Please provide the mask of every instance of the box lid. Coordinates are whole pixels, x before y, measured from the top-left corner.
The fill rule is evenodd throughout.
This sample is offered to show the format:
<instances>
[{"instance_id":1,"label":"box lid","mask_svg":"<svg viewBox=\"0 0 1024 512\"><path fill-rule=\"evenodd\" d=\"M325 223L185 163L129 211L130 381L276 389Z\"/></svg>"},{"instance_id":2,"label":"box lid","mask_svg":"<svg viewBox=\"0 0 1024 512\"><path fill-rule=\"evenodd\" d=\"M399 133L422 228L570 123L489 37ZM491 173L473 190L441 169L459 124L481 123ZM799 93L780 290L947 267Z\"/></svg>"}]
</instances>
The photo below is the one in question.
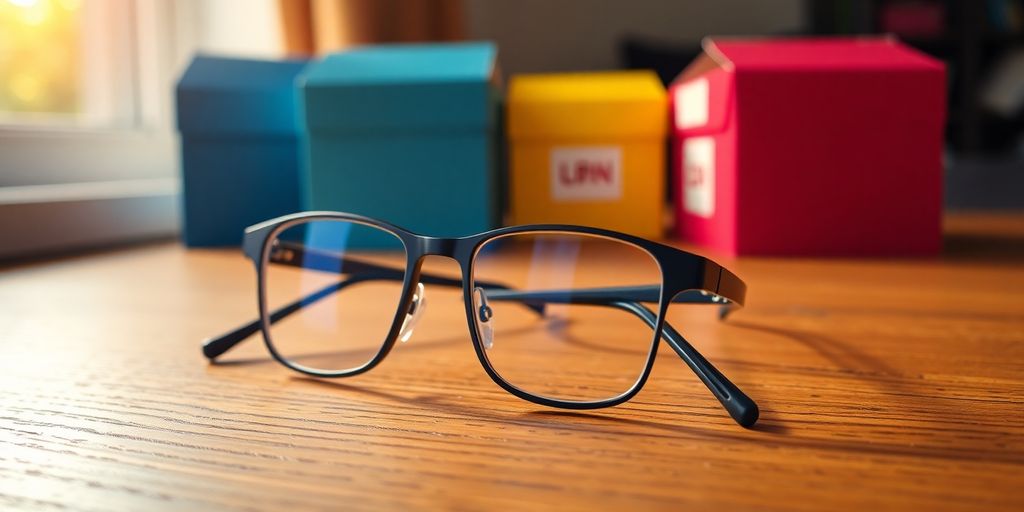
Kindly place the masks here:
<instances>
[{"instance_id":1,"label":"box lid","mask_svg":"<svg viewBox=\"0 0 1024 512\"><path fill-rule=\"evenodd\" d=\"M695 135L720 132L726 128L730 112L735 106L733 75L737 73L830 73L895 71L904 72L944 72L944 66L942 62L903 44L891 37L861 37L853 38L732 39L706 38L702 41L703 52L674 80L669 92L674 130L678 135Z\"/></svg>"},{"instance_id":2,"label":"box lid","mask_svg":"<svg viewBox=\"0 0 1024 512\"><path fill-rule=\"evenodd\" d=\"M891 37L860 37L853 38L741 39L717 38L705 38L702 44L704 51L720 65L731 70L818 70L829 71L849 69L861 70L916 69L944 69L940 61L905 45Z\"/></svg>"},{"instance_id":3,"label":"box lid","mask_svg":"<svg viewBox=\"0 0 1024 512\"><path fill-rule=\"evenodd\" d=\"M614 137L662 137L667 130L666 117L667 107L665 90L654 71L623 71L530 75L515 76L511 79L508 100L509 133L511 138L571 137L576 138Z\"/></svg>"},{"instance_id":4,"label":"box lid","mask_svg":"<svg viewBox=\"0 0 1024 512\"><path fill-rule=\"evenodd\" d=\"M177 102L177 119L179 130L184 133L236 133L295 134L298 130L295 81L307 64L306 60L285 60L271 61L196 55L179 80L176 88Z\"/></svg>"},{"instance_id":5,"label":"box lid","mask_svg":"<svg viewBox=\"0 0 1024 512\"><path fill-rule=\"evenodd\" d=\"M367 46L332 54L313 64L300 80L306 123L310 130L333 129L357 131L487 127L493 124L495 117L494 101L497 87L496 45L486 42L384 45Z\"/></svg>"}]
</instances>

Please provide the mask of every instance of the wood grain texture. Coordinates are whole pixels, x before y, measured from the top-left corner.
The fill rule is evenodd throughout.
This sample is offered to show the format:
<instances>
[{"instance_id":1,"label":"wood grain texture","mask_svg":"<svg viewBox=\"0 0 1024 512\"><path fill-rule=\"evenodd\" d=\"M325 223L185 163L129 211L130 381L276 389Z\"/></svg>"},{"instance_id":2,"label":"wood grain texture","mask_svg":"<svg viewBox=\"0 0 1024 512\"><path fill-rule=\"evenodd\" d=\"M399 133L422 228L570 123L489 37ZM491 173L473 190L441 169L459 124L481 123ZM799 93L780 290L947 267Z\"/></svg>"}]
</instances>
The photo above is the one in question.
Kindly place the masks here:
<instances>
[{"instance_id":1,"label":"wood grain texture","mask_svg":"<svg viewBox=\"0 0 1024 512\"><path fill-rule=\"evenodd\" d=\"M459 293L433 288L430 308L410 342L398 346L378 369L348 380L320 381L303 377L271 361L257 337L227 355L222 363L209 366L199 352L199 340L249 319L255 309L252 267L235 251L188 251L171 244L8 268L0 277L0 509L107 510L523 509L762 510L1022 510L1024 502L1024 216L959 216L948 219L948 251L941 259L877 261L750 259L723 262L749 283L748 306L723 325L708 308L673 306L669 318L701 351L760 404L763 418L755 430L737 428L710 394L666 346L661 350L649 383L633 401L613 409L580 413L544 409L507 394L489 380L472 352ZM427 270L457 273L453 262L430 260Z\"/></svg>"}]
</instances>

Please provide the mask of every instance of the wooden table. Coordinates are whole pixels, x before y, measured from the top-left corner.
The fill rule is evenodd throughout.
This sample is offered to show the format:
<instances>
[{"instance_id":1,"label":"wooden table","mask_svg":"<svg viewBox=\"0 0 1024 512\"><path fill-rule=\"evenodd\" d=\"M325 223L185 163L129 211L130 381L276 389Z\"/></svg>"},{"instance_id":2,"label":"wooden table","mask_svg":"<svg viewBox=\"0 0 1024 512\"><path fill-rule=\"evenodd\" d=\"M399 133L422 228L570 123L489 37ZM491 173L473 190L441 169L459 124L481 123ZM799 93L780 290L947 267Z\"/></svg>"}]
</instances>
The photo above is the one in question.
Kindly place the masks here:
<instances>
[{"instance_id":1,"label":"wooden table","mask_svg":"<svg viewBox=\"0 0 1024 512\"><path fill-rule=\"evenodd\" d=\"M646 388L631 402L617 408L584 413L551 410L519 400L496 387L484 373L472 352L458 293L431 289L432 303L413 340L396 348L382 366L363 376L330 382L307 379L272 362L257 337L212 366L200 354L199 341L251 317L254 309L253 270L237 252L187 251L171 243L9 268L0 277L0 508L153 510L158 509L421 509L498 510L526 508L576 509L829 510L850 509L1023 510L1024 499L1024 216L960 216L948 219L948 249L943 259L891 261L748 259L726 262L750 284L749 305L726 324L717 323L712 312L674 305L671 318L704 354L761 404L762 420L749 431L735 425L691 372L664 346ZM438 259L427 264L434 272L458 272L453 263Z\"/></svg>"}]
</instances>

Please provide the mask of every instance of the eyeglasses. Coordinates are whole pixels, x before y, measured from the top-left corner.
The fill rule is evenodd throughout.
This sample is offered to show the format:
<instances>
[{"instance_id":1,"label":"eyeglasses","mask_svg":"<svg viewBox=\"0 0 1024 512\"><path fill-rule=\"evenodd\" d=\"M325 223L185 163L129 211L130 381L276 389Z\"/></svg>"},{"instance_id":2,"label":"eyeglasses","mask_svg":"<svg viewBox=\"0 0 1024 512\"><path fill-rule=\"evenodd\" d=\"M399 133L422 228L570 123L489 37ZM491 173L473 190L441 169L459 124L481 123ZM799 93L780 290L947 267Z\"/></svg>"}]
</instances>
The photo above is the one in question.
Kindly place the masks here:
<instances>
[{"instance_id":1,"label":"eyeglasses","mask_svg":"<svg viewBox=\"0 0 1024 512\"><path fill-rule=\"evenodd\" d=\"M665 318L669 304L686 303L719 305L721 319L743 304L746 286L737 276L709 259L634 236L596 228L560 225L510 226L463 238L439 238L415 234L387 223L348 213L308 212L284 216L245 229L243 252L255 263L258 279L259 319L203 343L203 352L211 361L260 330L271 356L291 369L317 377L346 377L366 372L381 362L397 342L409 341L426 305L426 286L462 288L471 339L479 361L493 381L513 395L541 405L572 409L594 409L622 404L638 393L650 374L662 338L699 377L739 425L752 426L758 418L758 406L699 353ZM423 259L430 254L456 259L463 276L457 279L421 272Z\"/></svg>"}]
</instances>

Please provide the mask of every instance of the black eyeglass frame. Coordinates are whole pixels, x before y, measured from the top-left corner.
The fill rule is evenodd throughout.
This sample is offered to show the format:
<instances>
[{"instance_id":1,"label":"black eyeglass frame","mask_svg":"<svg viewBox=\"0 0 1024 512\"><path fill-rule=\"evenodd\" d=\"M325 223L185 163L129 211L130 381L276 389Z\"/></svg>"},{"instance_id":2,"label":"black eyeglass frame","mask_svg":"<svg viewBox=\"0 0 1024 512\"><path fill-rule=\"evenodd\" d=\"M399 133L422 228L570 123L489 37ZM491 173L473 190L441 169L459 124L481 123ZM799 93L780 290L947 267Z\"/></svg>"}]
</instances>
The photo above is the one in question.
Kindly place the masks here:
<instances>
[{"instance_id":1,"label":"black eyeglass frame","mask_svg":"<svg viewBox=\"0 0 1024 512\"><path fill-rule=\"evenodd\" d=\"M586 226L547 224L505 227L466 237L450 238L419 235L384 221L350 213L314 211L286 215L251 226L244 231L243 252L255 264L257 276L259 320L204 342L204 353L211 361L258 330L262 332L265 344L272 357L288 368L316 377L331 378L358 375L375 367L387 356L399 338L405 315L412 308L418 282L442 282L453 285L456 280L423 275L422 266L425 256L440 256L455 259L462 273L461 284L472 343L477 356L485 371L498 386L519 398L545 406L578 410L610 407L628 401L640 391L650 375L658 350L658 343L663 338L708 387L737 423L746 427L752 426L760 415L757 405L709 362L664 319L670 304L683 302L721 305L721 318L744 303L747 286L736 275L710 259L669 246L620 232ZM635 314L653 329L653 340L642 373L628 390L615 397L593 401L560 400L527 392L506 381L493 367L486 355L475 318L473 267L477 253L483 245L496 238L525 233L556 233L589 235L628 243L648 253L660 267L662 282L655 301L652 287L588 289L574 295L582 302L620 308ZM391 233L404 244L407 263L403 273L401 294L391 327L377 354L362 366L342 371L324 371L306 367L284 357L274 348L270 325L305 304L296 303L287 311L269 312L266 296L266 270L274 241L279 233L293 226L314 221L344 221L362 224ZM503 299L538 303L559 302L541 292L523 292L510 290ZM652 311L640 302L658 303L656 311Z\"/></svg>"}]
</instances>

